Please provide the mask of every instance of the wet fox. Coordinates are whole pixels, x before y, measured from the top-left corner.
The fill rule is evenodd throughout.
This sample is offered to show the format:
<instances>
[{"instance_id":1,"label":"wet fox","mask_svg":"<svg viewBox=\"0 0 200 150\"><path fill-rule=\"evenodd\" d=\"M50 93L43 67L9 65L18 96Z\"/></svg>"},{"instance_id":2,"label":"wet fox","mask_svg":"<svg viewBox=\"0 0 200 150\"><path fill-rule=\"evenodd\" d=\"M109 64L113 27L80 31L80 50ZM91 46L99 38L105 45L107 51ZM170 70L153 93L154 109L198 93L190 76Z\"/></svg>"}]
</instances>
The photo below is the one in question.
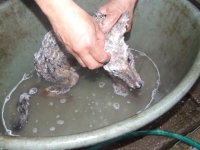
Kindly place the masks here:
<instances>
[{"instance_id":1,"label":"wet fox","mask_svg":"<svg viewBox=\"0 0 200 150\"><path fill-rule=\"evenodd\" d=\"M76 72L76 70L72 62L76 61L74 57L66 51L65 47L62 44L57 38L54 32L50 30L44 37L41 48L34 55L34 63L38 76L43 78L48 81L55 83L55 85L49 87L44 90L46 95L61 94L68 92L70 88L74 86L79 81L79 76ZM136 89L141 89L142 85L141 79L134 66L134 59L133 55L128 48L124 40L124 34L126 31L126 26L129 19L129 14L127 10L125 13L123 13L117 22L108 33L105 34L106 40L105 38L105 43L104 50L109 53L110 53L111 57L110 61L102 67L113 77L118 78L122 80L130 87ZM107 15L96 12L93 17L98 23L100 28L104 28L102 23L106 16Z\"/></svg>"},{"instance_id":2,"label":"wet fox","mask_svg":"<svg viewBox=\"0 0 200 150\"><path fill-rule=\"evenodd\" d=\"M111 75L111 76L120 78L122 80L130 87L134 89L140 89L142 86L142 82L140 77L135 68L134 63L134 57L133 55L128 48L128 46L125 42L124 39L124 35L126 31L127 22L129 21L129 12L127 11L125 12L124 12L116 23L109 32L105 34L105 38L106 37L104 50L109 53L110 53L111 57L110 61L102 67ZM104 27L103 26L102 22L106 16L106 15L97 12L94 16L102 29Z\"/></svg>"},{"instance_id":3,"label":"wet fox","mask_svg":"<svg viewBox=\"0 0 200 150\"><path fill-rule=\"evenodd\" d=\"M34 63L36 71L39 77L41 77L48 81L55 83L55 85L48 87L44 90L45 95L50 96L56 95L63 94L69 91L70 87L74 86L79 80L79 75L75 72L77 65L73 66L75 58L67 52L61 42L59 42L54 32L50 30L44 37L41 48L34 55ZM113 77L114 84L113 87L116 94L126 96L127 94L126 88L115 78L118 78L125 82L128 86L135 89L139 89L142 87L142 83L141 79L139 75L135 69L134 63L134 59L133 55L128 48L124 40L124 35L126 31L126 26L129 19L129 14L126 10L122 15L117 22L108 33L105 33L105 43L104 50L109 53L110 53L111 57L110 61L102 67ZM15 124L14 128L18 130L24 126L28 119L28 115L29 99L31 95L29 91L29 93L24 93L20 96L18 104L18 111L21 113L19 121ZM104 28L102 23L106 16L107 15L96 12L93 17L98 23L101 28Z\"/></svg>"}]
</instances>

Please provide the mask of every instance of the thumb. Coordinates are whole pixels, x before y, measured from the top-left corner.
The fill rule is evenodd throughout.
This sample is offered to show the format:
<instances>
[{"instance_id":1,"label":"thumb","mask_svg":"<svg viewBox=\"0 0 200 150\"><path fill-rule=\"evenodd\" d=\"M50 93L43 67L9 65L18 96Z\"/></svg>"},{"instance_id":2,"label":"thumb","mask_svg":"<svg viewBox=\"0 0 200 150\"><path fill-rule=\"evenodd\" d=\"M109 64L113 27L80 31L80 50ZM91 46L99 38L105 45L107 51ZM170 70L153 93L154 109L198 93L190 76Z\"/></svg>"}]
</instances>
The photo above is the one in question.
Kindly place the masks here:
<instances>
[{"instance_id":1,"label":"thumb","mask_svg":"<svg viewBox=\"0 0 200 150\"><path fill-rule=\"evenodd\" d=\"M104 33L109 32L109 31L118 20L121 15L120 12L118 13L119 12L115 13L117 12L113 13L106 14L106 17L103 22L103 28L102 29Z\"/></svg>"},{"instance_id":2,"label":"thumb","mask_svg":"<svg viewBox=\"0 0 200 150\"><path fill-rule=\"evenodd\" d=\"M131 29L132 25L133 15L130 15L129 19L130 17L130 19L127 24L126 28L126 32L129 32ZM129 12L129 14L130 14L130 13Z\"/></svg>"}]
</instances>

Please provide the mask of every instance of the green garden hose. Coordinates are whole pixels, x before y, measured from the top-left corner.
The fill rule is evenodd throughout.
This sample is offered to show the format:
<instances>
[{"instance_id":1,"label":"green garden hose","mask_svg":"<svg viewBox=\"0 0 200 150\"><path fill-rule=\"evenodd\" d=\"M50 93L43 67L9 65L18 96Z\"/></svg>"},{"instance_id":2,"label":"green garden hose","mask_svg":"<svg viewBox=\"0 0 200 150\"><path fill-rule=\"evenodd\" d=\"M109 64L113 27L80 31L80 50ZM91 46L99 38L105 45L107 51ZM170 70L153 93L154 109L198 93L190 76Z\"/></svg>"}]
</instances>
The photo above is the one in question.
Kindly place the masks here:
<instances>
[{"instance_id":1,"label":"green garden hose","mask_svg":"<svg viewBox=\"0 0 200 150\"><path fill-rule=\"evenodd\" d=\"M190 145L200 150L200 143L197 142L191 139L186 137L179 134L178 134L171 132L163 130L145 130L143 131L135 131L127 134L123 136L118 137L107 141L105 142L100 143L90 147L90 148L86 149L89 150L96 150L102 148L107 145L123 139L133 137L139 136L154 135L164 136L176 139L188 144L189 145Z\"/></svg>"}]
</instances>

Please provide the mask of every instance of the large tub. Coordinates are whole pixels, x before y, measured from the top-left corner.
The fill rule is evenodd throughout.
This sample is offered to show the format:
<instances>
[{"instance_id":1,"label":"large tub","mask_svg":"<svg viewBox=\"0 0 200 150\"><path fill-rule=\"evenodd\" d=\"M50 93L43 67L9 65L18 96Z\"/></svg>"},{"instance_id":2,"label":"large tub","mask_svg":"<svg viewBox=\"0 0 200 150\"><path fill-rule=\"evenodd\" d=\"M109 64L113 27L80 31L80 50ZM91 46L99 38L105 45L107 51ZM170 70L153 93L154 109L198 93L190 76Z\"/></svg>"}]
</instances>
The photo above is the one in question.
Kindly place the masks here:
<instances>
[{"instance_id":1,"label":"large tub","mask_svg":"<svg viewBox=\"0 0 200 150\"><path fill-rule=\"evenodd\" d=\"M70 135L47 137L13 137L5 135L5 130L1 125L0 148L11 149L66 149L77 148L92 145L100 142L105 141L124 134L138 129L153 121L174 106L188 91L200 75L200 11L187 0L139 0L134 13L134 19L131 32L127 36L127 42L132 48L140 50L146 53L156 64L160 72L160 85L154 101L149 108L122 121L101 128L86 132ZM0 3L0 79L0 103L2 107L5 96L21 78L19 72L26 72L30 67L33 57L34 52L38 50L44 35L51 27L47 19L33 1L19 0L7 0ZM91 14L107 1L103 0L77 0L76 2L83 8ZM25 61L19 65L17 60Z\"/></svg>"}]
</instances>

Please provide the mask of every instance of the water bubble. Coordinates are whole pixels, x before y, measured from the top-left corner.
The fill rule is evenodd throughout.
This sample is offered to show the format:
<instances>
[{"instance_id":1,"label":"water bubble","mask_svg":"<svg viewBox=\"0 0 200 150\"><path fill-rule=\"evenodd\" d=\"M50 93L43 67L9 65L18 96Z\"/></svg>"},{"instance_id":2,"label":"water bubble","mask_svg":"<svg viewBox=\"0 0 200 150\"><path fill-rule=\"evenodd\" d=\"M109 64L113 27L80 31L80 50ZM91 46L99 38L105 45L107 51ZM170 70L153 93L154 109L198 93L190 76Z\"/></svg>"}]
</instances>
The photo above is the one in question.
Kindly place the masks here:
<instances>
[{"instance_id":1,"label":"water bubble","mask_svg":"<svg viewBox=\"0 0 200 150\"><path fill-rule=\"evenodd\" d=\"M38 120L34 121L37 123L38 123Z\"/></svg>"},{"instance_id":2,"label":"water bubble","mask_svg":"<svg viewBox=\"0 0 200 150\"><path fill-rule=\"evenodd\" d=\"M102 88L106 85L105 84L104 82L99 82L99 87Z\"/></svg>"},{"instance_id":3,"label":"water bubble","mask_svg":"<svg viewBox=\"0 0 200 150\"><path fill-rule=\"evenodd\" d=\"M49 102L49 105L52 106L53 106L53 102Z\"/></svg>"},{"instance_id":4,"label":"water bubble","mask_svg":"<svg viewBox=\"0 0 200 150\"><path fill-rule=\"evenodd\" d=\"M128 105L130 103L132 102L129 100L127 100Z\"/></svg>"},{"instance_id":5,"label":"water bubble","mask_svg":"<svg viewBox=\"0 0 200 150\"><path fill-rule=\"evenodd\" d=\"M31 88L28 93L31 95L35 94L36 92L37 94L37 88Z\"/></svg>"},{"instance_id":6,"label":"water bubble","mask_svg":"<svg viewBox=\"0 0 200 150\"><path fill-rule=\"evenodd\" d=\"M91 95L96 96L96 94L94 93Z\"/></svg>"},{"instance_id":7,"label":"water bubble","mask_svg":"<svg viewBox=\"0 0 200 150\"><path fill-rule=\"evenodd\" d=\"M26 73L25 73L23 77L24 80L26 80L32 77L32 74Z\"/></svg>"},{"instance_id":8,"label":"water bubble","mask_svg":"<svg viewBox=\"0 0 200 150\"><path fill-rule=\"evenodd\" d=\"M56 115L56 118L60 118L60 115Z\"/></svg>"},{"instance_id":9,"label":"water bubble","mask_svg":"<svg viewBox=\"0 0 200 150\"><path fill-rule=\"evenodd\" d=\"M50 131L54 131L55 129L55 127L50 127Z\"/></svg>"},{"instance_id":10,"label":"water bubble","mask_svg":"<svg viewBox=\"0 0 200 150\"><path fill-rule=\"evenodd\" d=\"M75 113L79 112L77 111L79 110L75 110Z\"/></svg>"},{"instance_id":11,"label":"water bubble","mask_svg":"<svg viewBox=\"0 0 200 150\"><path fill-rule=\"evenodd\" d=\"M61 125L64 124L64 120L59 120L58 119L57 124Z\"/></svg>"},{"instance_id":12,"label":"water bubble","mask_svg":"<svg viewBox=\"0 0 200 150\"><path fill-rule=\"evenodd\" d=\"M147 55L143 52L140 52L138 53L142 56L146 56Z\"/></svg>"},{"instance_id":13,"label":"water bubble","mask_svg":"<svg viewBox=\"0 0 200 150\"><path fill-rule=\"evenodd\" d=\"M22 93L19 98L19 101L21 104L22 100L26 99L24 100L29 100L30 96L28 93Z\"/></svg>"},{"instance_id":14,"label":"water bubble","mask_svg":"<svg viewBox=\"0 0 200 150\"><path fill-rule=\"evenodd\" d=\"M124 88L120 86L115 86L117 85L113 84L114 93L121 96L126 97L128 94L128 90L127 90ZM112 98L113 98L113 97L112 96Z\"/></svg>"},{"instance_id":15,"label":"water bubble","mask_svg":"<svg viewBox=\"0 0 200 150\"><path fill-rule=\"evenodd\" d=\"M92 127L92 125L89 126Z\"/></svg>"},{"instance_id":16,"label":"water bubble","mask_svg":"<svg viewBox=\"0 0 200 150\"><path fill-rule=\"evenodd\" d=\"M120 108L120 104L118 103L113 103L113 107L116 109L119 109Z\"/></svg>"},{"instance_id":17,"label":"water bubble","mask_svg":"<svg viewBox=\"0 0 200 150\"><path fill-rule=\"evenodd\" d=\"M6 102L10 100L10 97L8 95L5 99L5 103Z\"/></svg>"},{"instance_id":18,"label":"water bubble","mask_svg":"<svg viewBox=\"0 0 200 150\"><path fill-rule=\"evenodd\" d=\"M37 132L37 128L33 128L33 133L36 133Z\"/></svg>"},{"instance_id":19,"label":"water bubble","mask_svg":"<svg viewBox=\"0 0 200 150\"><path fill-rule=\"evenodd\" d=\"M62 103L62 104L66 102L66 99L62 99L61 98L60 103Z\"/></svg>"},{"instance_id":20,"label":"water bubble","mask_svg":"<svg viewBox=\"0 0 200 150\"><path fill-rule=\"evenodd\" d=\"M152 92L152 97L154 97L157 92L157 89L154 89Z\"/></svg>"}]
</instances>

